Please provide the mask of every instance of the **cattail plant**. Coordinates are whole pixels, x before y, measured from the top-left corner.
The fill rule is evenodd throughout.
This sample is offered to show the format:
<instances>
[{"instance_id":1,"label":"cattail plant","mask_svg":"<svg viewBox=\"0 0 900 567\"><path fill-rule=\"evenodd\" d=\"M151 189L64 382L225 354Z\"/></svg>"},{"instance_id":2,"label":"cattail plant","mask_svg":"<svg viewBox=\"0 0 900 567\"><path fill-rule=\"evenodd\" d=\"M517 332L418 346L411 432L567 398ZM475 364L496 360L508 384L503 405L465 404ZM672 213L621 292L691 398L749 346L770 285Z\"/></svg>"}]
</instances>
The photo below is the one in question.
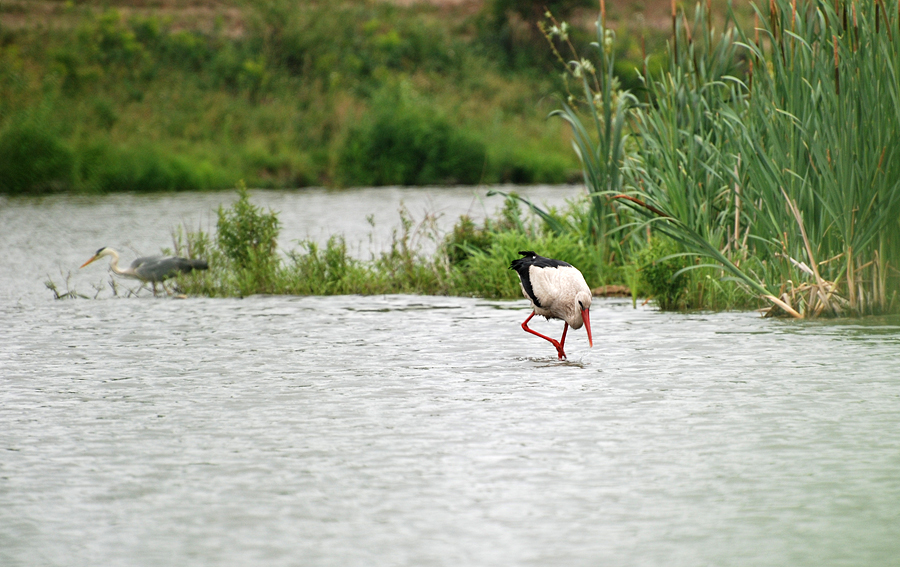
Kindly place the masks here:
<instances>
[{"instance_id":1,"label":"cattail plant","mask_svg":"<svg viewBox=\"0 0 900 567\"><path fill-rule=\"evenodd\" d=\"M792 33L776 40L774 29L763 30L770 38L768 51L745 41L754 60L772 62L771 73L757 82L747 108L742 150L749 199L756 204L753 236L766 244L770 289L777 283L782 296L804 315L886 312L896 306L886 289L897 289L898 245L900 241L900 168L898 152L900 88L900 47L880 29L878 3L856 3L808 2L804 10L797 12ZM836 26L842 13L850 13L845 27Z\"/></svg>"},{"instance_id":2,"label":"cattail plant","mask_svg":"<svg viewBox=\"0 0 900 567\"><path fill-rule=\"evenodd\" d=\"M673 65L662 77L645 77L655 105L636 111L640 158L626 172L631 191L619 200L661 231L682 243L687 252L711 259L749 289L795 317L887 312L899 307L896 294L900 264L900 92L900 47L883 28L878 21L899 8L879 10L881 3L769 0L768 5L755 5L760 40L733 25L717 36L703 21L709 14L698 4L693 28L674 28L680 36L671 43ZM754 69L751 93L742 61ZM706 41L691 40L691 36L706 30Z\"/></svg>"},{"instance_id":3,"label":"cattail plant","mask_svg":"<svg viewBox=\"0 0 900 567\"><path fill-rule=\"evenodd\" d=\"M579 57L574 47L562 36L573 58L567 62L554 45L554 36L562 35L557 31L564 28L548 14L553 26L542 28L556 54L578 86L578 94L570 96L560 109L550 114L565 120L572 128L574 149L582 164L583 178L588 191L589 215L590 220L589 239L598 247L603 263L610 263L614 255L622 256L618 241L609 238L610 233L616 231L623 224L610 204L610 196L622 191L622 166L625 156L628 127L627 121L631 108L637 104L637 99L629 93L621 90L615 72L614 30L606 27L605 16L605 1L601 0L601 12L597 24L597 41L591 44L597 63L593 64L590 59ZM589 127L582 122L577 103L580 99L590 116ZM553 218L532 205L532 209L544 218L551 227L561 228Z\"/></svg>"}]
</instances>

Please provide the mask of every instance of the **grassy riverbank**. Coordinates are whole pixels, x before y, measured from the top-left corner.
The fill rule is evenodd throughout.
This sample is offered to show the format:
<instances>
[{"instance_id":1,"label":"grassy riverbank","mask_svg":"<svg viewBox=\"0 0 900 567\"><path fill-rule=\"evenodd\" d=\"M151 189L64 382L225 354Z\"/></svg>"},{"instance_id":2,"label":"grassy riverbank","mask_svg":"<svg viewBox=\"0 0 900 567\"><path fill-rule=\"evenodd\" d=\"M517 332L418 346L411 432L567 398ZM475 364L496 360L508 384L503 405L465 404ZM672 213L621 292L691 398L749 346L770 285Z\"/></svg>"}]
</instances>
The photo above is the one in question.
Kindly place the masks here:
<instances>
[{"instance_id":1,"label":"grassy riverbank","mask_svg":"<svg viewBox=\"0 0 900 567\"><path fill-rule=\"evenodd\" d=\"M0 191L10 194L211 189L233 187L241 179L252 187L342 186L391 184L558 183L571 178L578 168L564 124L545 118L558 105L559 73L547 72L547 54L537 60L514 56L518 46L504 44L488 7L458 2L445 7L419 3L406 8L386 2L339 1L317 2L229 2L159 1L142 10L123 0L74 2L8 2L0 4Z\"/></svg>"}]
</instances>

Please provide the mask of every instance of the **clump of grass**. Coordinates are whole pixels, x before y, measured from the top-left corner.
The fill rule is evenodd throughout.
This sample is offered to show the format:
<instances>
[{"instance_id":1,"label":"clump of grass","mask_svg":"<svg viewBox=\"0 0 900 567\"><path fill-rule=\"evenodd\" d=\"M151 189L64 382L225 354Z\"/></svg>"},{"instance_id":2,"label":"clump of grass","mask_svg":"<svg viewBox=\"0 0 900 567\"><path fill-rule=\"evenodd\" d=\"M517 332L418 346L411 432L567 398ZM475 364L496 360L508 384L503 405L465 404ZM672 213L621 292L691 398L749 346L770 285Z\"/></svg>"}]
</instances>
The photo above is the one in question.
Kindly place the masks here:
<instances>
[{"instance_id":1,"label":"clump of grass","mask_svg":"<svg viewBox=\"0 0 900 567\"><path fill-rule=\"evenodd\" d=\"M378 293L382 288L376 274L371 269L349 256L344 238L340 236L331 236L323 249L316 242L308 241L301 244L305 251L288 253L291 263L285 270L287 277L287 287L293 295L326 295Z\"/></svg>"},{"instance_id":2,"label":"clump of grass","mask_svg":"<svg viewBox=\"0 0 900 567\"><path fill-rule=\"evenodd\" d=\"M636 255L635 261L642 285L650 297L655 299L662 309L674 309L680 306L684 306L684 297L686 293L687 278L683 270L687 267L687 262L684 256L680 254L680 248L668 239L654 238L649 245Z\"/></svg>"},{"instance_id":3,"label":"clump of grass","mask_svg":"<svg viewBox=\"0 0 900 567\"><path fill-rule=\"evenodd\" d=\"M46 119L30 119L10 124L0 132L0 192L12 194L55 192L67 186L71 181L75 159L73 151L47 123Z\"/></svg>"},{"instance_id":4,"label":"clump of grass","mask_svg":"<svg viewBox=\"0 0 900 567\"><path fill-rule=\"evenodd\" d=\"M175 252L207 258L210 270L178 276L178 287L185 293L215 296L244 296L258 293L308 295L407 293L449 295L473 295L497 298L517 298L520 294L517 281L509 266L520 250L536 249L547 255L563 258L581 268L589 282L598 286L604 277L594 248L573 234L555 235L540 219L524 216L516 198L509 198L502 212L478 226L470 219L462 218L449 236L438 234L431 216L416 224L407 211L401 208L401 225L394 233L389 249L375 254L371 261L358 260L349 255L345 241L340 235L333 235L324 245L311 241L301 242L299 249L288 251L283 257L275 252L277 214L271 211L267 213L252 204L245 189L239 187L239 198L230 208L220 210L215 237L201 231L179 230L174 236ZM436 252L425 254L421 245L427 240L440 242ZM257 243L245 248L244 242Z\"/></svg>"},{"instance_id":5,"label":"clump of grass","mask_svg":"<svg viewBox=\"0 0 900 567\"><path fill-rule=\"evenodd\" d=\"M277 236L280 230L277 214L273 211L265 212L259 207L252 204L246 187L242 184L238 189L238 199L229 209L219 208L217 213L218 217L216 241L219 248L223 253L238 269L251 269L273 263L276 257Z\"/></svg>"}]
</instances>

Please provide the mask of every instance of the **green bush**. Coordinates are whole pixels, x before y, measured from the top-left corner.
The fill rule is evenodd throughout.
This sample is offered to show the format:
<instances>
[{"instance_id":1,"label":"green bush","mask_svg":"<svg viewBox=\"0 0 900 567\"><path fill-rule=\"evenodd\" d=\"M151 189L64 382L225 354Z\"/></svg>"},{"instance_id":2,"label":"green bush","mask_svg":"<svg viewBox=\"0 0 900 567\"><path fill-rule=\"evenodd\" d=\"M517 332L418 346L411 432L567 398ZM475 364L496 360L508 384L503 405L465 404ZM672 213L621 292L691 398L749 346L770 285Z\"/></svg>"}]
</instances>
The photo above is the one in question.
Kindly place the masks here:
<instances>
[{"instance_id":1,"label":"green bush","mask_svg":"<svg viewBox=\"0 0 900 567\"><path fill-rule=\"evenodd\" d=\"M473 252L485 251L489 248L492 238L491 232L483 227L478 227L468 215L463 215L454 226L452 231L445 240L443 245L451 267L460 264L470 257Z\"/></svg>"},{"instance_id":2,"label":"green bush","mask_svg":"<svg viewBox=\"0 0 900 567\"><path fill-rule=\"evenodd\" d=\"M275 211L263 212L261 208L250 203L249 194L245 186L238 187L239 198L229 209L219 208L217 226L217 246L239 269L251 269L269 266L277 261L276 249L279 230L279 221Z\"/></svg>"},{"instance_id":3,"label":"green bush","mask_svg":"<svg viewBox=\"0 0 900 567\"><path fill-rule=\"evenodd\" d=\"M38 122L31 121L12 125L0 134L0 192L12 194L38 193L63 190L72 188L73 154L70 148L53 132Z\"/></svg>"},{"instance_id":4,"label":"green bush","mask_svg":"<svg viewBox=\"0 0 900 567\"><path fill-rule=\"evenodd\" d=\"M374 98L371 112L360 124L350 129L339 153L336 177L341 185L352 186L455 184L473 184L479 181L485 166L486 152L484 144L474 136L452 124L432 108L398 92L388 91Z\"/></svg>"},{"instance_id":5,"label":"green bush","mask_svg":"<svg viewBox=\"0 0 900 567\"><path fill-rule=\"evenodd\" d=\"M491 169L499 177L498 181L503 183L526 184L558 183L569 176L570 162L562 156L548 153L539 149L524 149L520 147L513 149L504 147L498 156L491 160Z\"/></svg>"},{"instance_id":6,"label":"green bush","mask_svg":"<svg viewBox=\"0 0 900 567\"><path fill-rule=\"evenodd\" d=\"M326 295L359 292L353 285L368 278L358 276L365 273L365 269L349 256L344 238L339 236L331 236L322 251L315 241L302 242L307 252L291 252L289 255L294 262L290 270L292 276L291 287L293 293Z\"/></svg>"},{"instance_id":7,"label":"green bush","mask_svg":"<svg viewBox=\"0 0 900 567\"><path fill-rule=\"evenodd\" d=\"M656 301L661 309L670 310L679 308L686 291L687 278L685 273L677 273L688 265L684 256L674 256L681 252L674 243L667 239L653 238L648 246L637 254L635 261L638 267L643 290Z\"/></svg>"},{"instance_id":8,"label":"green bush","mask_svg":"<svg viewBox=\"0 0 900 567\"><path fill-rule=\"evenodd\" d=\"M494 234L489 248L484 251L474 251L456 271L456 286L462 294L494 298L506 298L513 299L523 297L515 271L509 269L511 261L520 257L518 252L524 250L534 250L540 255L548 257L562 259L576 267L583 273L589 285L596 285L601 279L601 267L595 250L588 246L576 234L531 234L515 231L503 231Z\"/></svg>"},{"instance_id":9,"label":"green bush","mask_svg":"<svg viewBox=\"0 0 900 567\"><path fill-rule=\"evenodd\" d=\"M146 146L136 149L114 149L106 145L101 145L94 151L105 155L106 161L96 163L96 159L91 161L95 164L92 172L88 172L87 184L102 192L126 191L143 192L196 190L209 188L211 184L211 171L181 156L168 155L150 146Z\"/></svg>"}]
</instances>

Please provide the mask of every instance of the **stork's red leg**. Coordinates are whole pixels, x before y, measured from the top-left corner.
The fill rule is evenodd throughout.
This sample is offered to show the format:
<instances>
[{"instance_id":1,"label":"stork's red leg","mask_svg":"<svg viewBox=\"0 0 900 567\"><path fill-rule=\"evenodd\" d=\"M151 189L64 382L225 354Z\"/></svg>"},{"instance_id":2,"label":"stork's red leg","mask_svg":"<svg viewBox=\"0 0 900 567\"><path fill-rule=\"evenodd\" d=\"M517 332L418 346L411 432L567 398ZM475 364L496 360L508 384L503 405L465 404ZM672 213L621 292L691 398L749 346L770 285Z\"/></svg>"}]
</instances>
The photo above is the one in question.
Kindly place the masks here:
<instances>
[{"instance_id":1,"label":"stork's red leg","mask_svg":"<svg viewBox=\"0 0 900 567\"><path fill-rule=\"evenodd\" d=\"M535 315L537 313L533 312L521 325L526 332L533 334L546 340L552 343L557 350L559 359L566 358L562 345L556 340L530 329L527 324ZM568 326L567 322L563 335L563 341L565 340L565 336Z\"/></svg>"},{"instance_id":2,"label":"stork's red leg","mask_svg":"<svg viewBox=\"0 0 900 567\"><path fill-rule=\"evenodd\" d=\"M558 349L561 354L561 358L565 358L565 355L563 351L566 337L567 331L569 327L567 321L565 324L563 333L559 343L559 349Z\"/></svg>"}]
</instances>

